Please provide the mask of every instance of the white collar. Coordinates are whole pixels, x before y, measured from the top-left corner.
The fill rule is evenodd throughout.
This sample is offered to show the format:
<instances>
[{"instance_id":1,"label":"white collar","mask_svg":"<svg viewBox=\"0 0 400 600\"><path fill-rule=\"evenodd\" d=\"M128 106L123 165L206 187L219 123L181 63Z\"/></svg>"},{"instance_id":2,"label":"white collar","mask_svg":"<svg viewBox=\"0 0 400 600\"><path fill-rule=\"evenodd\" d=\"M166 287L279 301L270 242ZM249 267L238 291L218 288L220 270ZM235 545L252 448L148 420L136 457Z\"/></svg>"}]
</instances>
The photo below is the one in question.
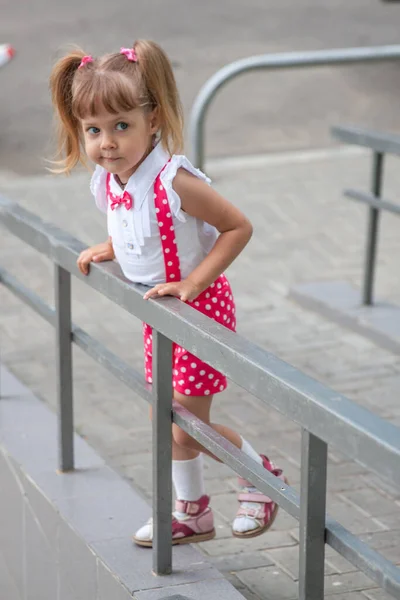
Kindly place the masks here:
<instances>
[{"instance_id":1,"label":"white collar","mask_svg":"<svg viewBox=\"0 0 400 600\"><path fill-rule=\"evenodd\" d=\"M147 194L150 188L154 183L157 176L171 157L163 147L161 143L158 143L157 145L141 164L137 170L129 179L124 189L129 192L134 199L134 207L140 209Z\"/></svg>"},{"instance_id":2,"label":"white collar","mask_svg":"<svg viewBox=\"0 0 400 600\"><path fill-rule=\"evenodd\" d=\"M136 171L129 179L125 188L132 196L134 200L133 210L139 210L143 203L150 188L154 183L157 176L171 157L168 153L162 146L160 142L146 158ZM107 210L106 185L106 181L107 171L98 164L91 178L91 190L96 200L96 202L101 210ZM123 192L113 177L112 181L122 195Z\"/></svg>"}]
</instances>

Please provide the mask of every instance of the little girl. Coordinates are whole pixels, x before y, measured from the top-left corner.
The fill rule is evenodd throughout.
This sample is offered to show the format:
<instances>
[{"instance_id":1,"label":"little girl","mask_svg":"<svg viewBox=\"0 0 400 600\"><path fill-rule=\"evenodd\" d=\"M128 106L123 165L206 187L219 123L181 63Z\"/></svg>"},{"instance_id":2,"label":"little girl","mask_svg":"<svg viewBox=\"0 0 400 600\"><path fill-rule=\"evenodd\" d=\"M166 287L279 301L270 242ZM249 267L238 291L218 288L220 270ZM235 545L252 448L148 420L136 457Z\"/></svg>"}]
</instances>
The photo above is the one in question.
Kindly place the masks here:
<instances>
[{"instance_id":1,"label":"little girl","mask_svg":"<svg viewBox=\"0 0 400 600\"><path fill-rule=\"evenodd\" d=\"M175 296L233 331L236 327L235 306L230 284L223 273L243 249L252 235L252 225L242 213L210 187L210 180L180 154L183 143L183 125L182 110L171 65L162 49L151 41L137 41L132 47L98 58L74 50L54 65L50 81L53 103L59 119L59 148L62 159L58 163L58 173L69 173L78 162L85 163L85 156L97 165L91 181L91 190L98 208L107 214L109 236L107 241L82 252L77 261L82 274L88 274L90 263L116 259L127 279L150 287L143 298L149 299L167 295ZM173 520L173 544L210 540L215 534L212 510L204 487L202 453L211 454L179 427L173 424L173 452L172 475L177 500ZM282 471L274 467L266 456L258 454L248 442L228 427L210 422L210 410L214 396L227 388L226 376L174 343L173 377L174 399L275 475L283 479ZM258 536L271 527L279 506L240 477L239 509L232 525L233 535L243 539ZM145 378L152 382L152 329L144 323ZM141 546L152 546L153 529L151 520L134 535L134 541Z\"/></svg>"}]
</instances>

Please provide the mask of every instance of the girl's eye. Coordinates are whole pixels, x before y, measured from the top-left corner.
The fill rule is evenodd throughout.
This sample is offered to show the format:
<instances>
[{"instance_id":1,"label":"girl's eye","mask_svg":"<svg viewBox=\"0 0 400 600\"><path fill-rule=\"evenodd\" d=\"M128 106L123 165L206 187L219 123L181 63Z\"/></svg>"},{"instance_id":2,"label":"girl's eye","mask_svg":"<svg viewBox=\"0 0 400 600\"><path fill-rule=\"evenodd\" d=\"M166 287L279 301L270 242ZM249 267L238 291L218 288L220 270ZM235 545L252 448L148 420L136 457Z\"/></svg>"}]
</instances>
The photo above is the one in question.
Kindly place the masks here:
<instances>
[{"instance_id":1,"label":"girl's eye","mask_svg":"<svg viewBox=\"0 0 400 600\"><path fill-rule=\"evenodd\" d=\"M128 124L124 122L120 122L116 125L116 129L120 131L126 130L128 128Z\"/></svg>"},{"instance_id":2,"label":"girl's eye","mask_svg":"<svg viewBox=\"0 0 400 600\"><path fill-rule=\"evenodd\" d=\"M96 127L92 126L94 127L89 127L87 130L88 133L92 134L96 134L100 132L100 129Z\"/></svg>"}]
</instances>

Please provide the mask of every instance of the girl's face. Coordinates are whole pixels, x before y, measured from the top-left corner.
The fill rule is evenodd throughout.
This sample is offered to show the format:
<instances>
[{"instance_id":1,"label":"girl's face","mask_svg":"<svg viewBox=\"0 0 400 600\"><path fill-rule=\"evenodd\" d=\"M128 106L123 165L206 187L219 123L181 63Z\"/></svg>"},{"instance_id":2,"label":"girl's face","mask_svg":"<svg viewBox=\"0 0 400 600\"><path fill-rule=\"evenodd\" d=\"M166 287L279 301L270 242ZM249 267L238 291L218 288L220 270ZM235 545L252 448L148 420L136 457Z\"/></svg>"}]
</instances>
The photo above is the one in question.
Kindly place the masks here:
<instances>
[{"instance_id":1,"label":"girl's face","mask_svg":"<svg viewBox=\"0 0 400 600\"><path fill-rule=\"evenodd\" d=\"M90 160L103 167L109 172L118 176L124 184L151 151L153 135L158 131L158 121L156 111L147 112L140 108L136 108L127 112L112 114L103 109L95 116L86 118L81 121L84 138L85 150Z\"/></svg>"}]
</instances>

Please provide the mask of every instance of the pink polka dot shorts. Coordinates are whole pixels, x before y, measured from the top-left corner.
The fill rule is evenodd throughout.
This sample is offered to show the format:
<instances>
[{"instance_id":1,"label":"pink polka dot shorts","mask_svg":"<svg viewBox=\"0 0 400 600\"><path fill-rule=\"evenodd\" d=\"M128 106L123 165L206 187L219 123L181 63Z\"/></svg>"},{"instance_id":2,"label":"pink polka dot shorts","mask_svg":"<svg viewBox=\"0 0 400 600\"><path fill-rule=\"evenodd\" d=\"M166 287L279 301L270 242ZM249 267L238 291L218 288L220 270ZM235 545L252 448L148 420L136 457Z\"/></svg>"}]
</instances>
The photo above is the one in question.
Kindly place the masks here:
<instances>
[{"instance_id":1,"label":"pink polka dot shorts","mask_svg":"<svg viewBox=\"0 0 400 600\"><path fill-rule=\"evenodd\" d=\"M189 396L207 396L224 391L227 386L227 380L224 375L183 348L174 343L173 348L173 389L180 393ZM189 303L192 307L233 331L236 331L235 304L230 285L226 276L222 274L213 284L193 301ZM143 324L145 364L145 377L147 382L152 383L152 329L149 325Z\"/></svg>"}]
</instances>

